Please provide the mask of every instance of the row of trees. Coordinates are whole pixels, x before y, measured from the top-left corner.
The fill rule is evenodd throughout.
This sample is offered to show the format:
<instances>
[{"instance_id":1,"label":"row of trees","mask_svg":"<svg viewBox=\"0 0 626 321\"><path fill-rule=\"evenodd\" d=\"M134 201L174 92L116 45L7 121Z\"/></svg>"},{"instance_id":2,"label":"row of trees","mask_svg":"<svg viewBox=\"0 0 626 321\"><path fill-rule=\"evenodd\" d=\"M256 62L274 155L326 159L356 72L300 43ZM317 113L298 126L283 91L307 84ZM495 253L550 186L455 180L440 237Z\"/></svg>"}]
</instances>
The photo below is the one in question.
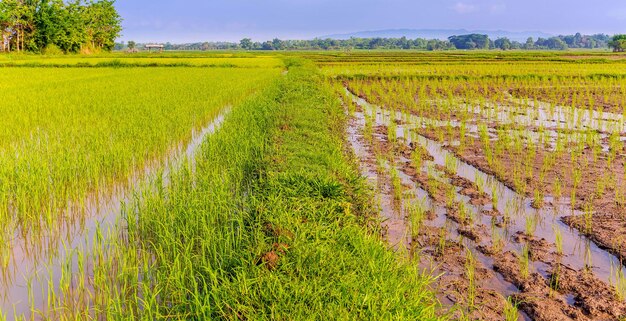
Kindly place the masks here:
<instances>
[{"instance_id":1,"label":"row of trees","mask_svg":"<svg viewBox=\"0 0 626 321\"><path fill-rule=\"evenodd\" d=\"M173 44L168 42L163 44L164 46L164 50L185 51L187 50L196 51L221 50L236 50L241 49L237 43L229 42L201 42L193 43L177 44ZM146 45L142 43L137 43L134 41L124 42L116 43L114 50L126 50L133 51L140 50Z\"/></svg>"},{"instance_id":2,"label":"row of trees","mask_svg":"<svg viewBox=\"0 0 626 321\"><path fill-rule=\"evenodd\" d=\"M222 49L265 50L340 50L363 49L403 49L426 50L446 50L461 49L465 50L480 49L495 49L508 50L513 49L532 50L536 49L563 50L570 48L608 48L610 37L604 34L590 35L582 35L578 33L573 35L534 39L529 37L526 42L522 43L505 38L499 38L493 41L487 35L475 34L452 36L446 40L432 39L428 40L420 38L415 39L399 38L352 38L344 40L326 39L300 40L285 40L275 39L271 41L259 42L253 41L249 38L242 39L239 43L223 42L204 42L184 44L176 44L166 43L164 50L218 50ZM122 43L116 45L116 50L129 49L135 49L134 41L132 48ZM141 48L143 44L137 44L136 48ZM626 38L624 44L626 49Z\"/></svg>"},{"instance_id":3,"label":"row of trees","mask_svg":"<svg viewBox=\"0 0 626 321\"><path fill-rule=\"evenodd\" d=\"M574 35L559 36L548 38L539 38L535 41L532 37L528 38L526 42L522 43L505 38L499 38L493 41L486 35L474 34L455 36L448 37L448 39L456 49L462 49L466 50L477 49L499 49L503 50L516 49L521 49L530 50L537 49L560 50L565 50L569 48L585 48L589 49L600 48L607 48L610 39L608 35L601 34L591 35L582 35L578 33Z\"/></svg>"},{"instance_id":4,"label":"row of trees","mask_svg":"<svg viewBox=\"0 0 626 321\"><path fill-rule=\"evenodd\" d=\"M121 19L114 6L114 0L0 0L0 30L2 37L1 51L26 51L35 52L56 51L60 50L66 53L109 51L114 48L116 39L121 35Z\"/></svg>"}]
</instances>

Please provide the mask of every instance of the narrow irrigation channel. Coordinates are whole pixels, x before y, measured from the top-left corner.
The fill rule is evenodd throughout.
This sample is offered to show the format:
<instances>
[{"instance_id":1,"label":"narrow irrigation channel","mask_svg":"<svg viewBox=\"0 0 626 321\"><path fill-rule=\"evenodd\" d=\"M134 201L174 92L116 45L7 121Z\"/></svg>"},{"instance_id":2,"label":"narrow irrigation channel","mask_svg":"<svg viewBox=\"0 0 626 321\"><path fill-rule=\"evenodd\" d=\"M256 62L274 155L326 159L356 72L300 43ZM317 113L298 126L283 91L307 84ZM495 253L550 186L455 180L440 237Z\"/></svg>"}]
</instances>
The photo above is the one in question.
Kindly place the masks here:
<instances>
[{"instance_id":1,"label":"narrow irrigation channel","mask_svg":"<svg viewBox=\"0 0 626 321\"><path fill-rule=\"evenodd\" d=\"M390 111L368 103L345 88L344 102L351 115L348 136L356 155L360 160L363 174L372 180L379 194L382 220L390 245L419 257L425 272L438 276L435 286L441 302L451 307L453 315L483 320L551 320L562 319L585 320L613 320L626 316L626 303L619 298L613 286L626 271L618 258L595 244L587 237L562 222L563 217L583 215L573 208L567 198L555 199L546 197L544 201L547 205L539 209L532 206L533 199L521 195L495 177L462 160L445 146L421 134L425 121L434 121L401 112Z\"/></svg>"},{"instance_id":2,"label":"narrow irrigation channel","mask_svg":"<svg viewBox=\"0 0 626 321\"><path fill-rule=\"evenodd\" d=\"M186 145L180 144L161 160L152 162L141 170L134 173L125 184L120 184L94 196L85 204L87 215L79 221L63 226L59 238L49 238L38 240L43 248L36 253L21 241L13 246L13 252L4 269L0 281L0 320L45 319L46 310L55 305L54 300L62 300L61 282L67 282L73 286L85 281L74 274L89 275L92 268L86 264L97 248L105 246L109 238L123 237L123 224L120 217L125 205L141 196L141 189L151 186L156 182L168 186L170 173L181 167L187 162L191 170L195 171L195 159L205 138L218 130L231 109L228 105L210 122L198 131L193 130L190 141ZM80 298L89 301L95 298ZM18 236L14 240L22 240ZM81 285L89 287L89 283ZM41 311L45 315L38 315Z\"/></svg>"}]
</instances>

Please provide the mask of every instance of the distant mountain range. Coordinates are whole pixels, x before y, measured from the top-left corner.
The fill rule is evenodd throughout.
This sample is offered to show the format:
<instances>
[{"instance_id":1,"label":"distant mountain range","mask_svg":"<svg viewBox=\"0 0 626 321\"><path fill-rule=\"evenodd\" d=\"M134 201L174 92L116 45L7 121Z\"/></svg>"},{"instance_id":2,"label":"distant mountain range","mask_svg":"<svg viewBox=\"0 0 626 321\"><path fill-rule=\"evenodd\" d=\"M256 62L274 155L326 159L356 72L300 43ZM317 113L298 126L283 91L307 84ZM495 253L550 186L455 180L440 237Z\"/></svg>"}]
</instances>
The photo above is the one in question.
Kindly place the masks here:
<instances>
[{"instance_id":1,"label":"distant mountain range","mask_svg":"<svg viewBox=\"0 0 626 321\"><path fill-rule=\"evenodd\" d=\"M487 35L494 40L501 37L506 37L513 41L525 42L529 36L535 40L539 37L546 38L552 37L555 35L536 31L513 32L501 30L492 31L482 30L450 29L386 29L388 30L362 31L352 33L328 35L320 37L322 39L332 39L343 40L351 38L397 38L406 37L410 39L422 38L429 39L437 39L444 40L451 36L456 35L470 34L474 33Z\"/></svg>"}]
</instances>

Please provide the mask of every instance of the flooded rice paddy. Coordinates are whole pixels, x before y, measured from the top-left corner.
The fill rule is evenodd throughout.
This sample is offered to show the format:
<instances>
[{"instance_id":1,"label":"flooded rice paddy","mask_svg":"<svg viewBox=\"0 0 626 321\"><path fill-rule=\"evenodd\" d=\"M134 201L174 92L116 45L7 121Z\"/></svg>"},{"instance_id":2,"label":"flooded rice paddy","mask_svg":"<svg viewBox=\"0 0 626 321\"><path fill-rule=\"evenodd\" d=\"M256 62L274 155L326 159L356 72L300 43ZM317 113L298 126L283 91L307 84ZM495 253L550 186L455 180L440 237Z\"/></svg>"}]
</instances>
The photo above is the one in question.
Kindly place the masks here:
<instances>
[{"instance_id":1,"label":"flooded rice paddy","mask_svg":"<svg viewBox=\"0 0 626 321\"><path fill-rule=\"evenodd\" d=\"M346 87L345 92L348 104L355 103L347 136L360 162L363 174L371 180L377 191L385 236L394 249L418 256L425 271L440 276L435 286L441 301L476 319L500 320L511 303L505 298L512 298L519 305L519 319L548 319L574 316L583 319L587 316L611 319L624 314L626 306L615 294L614 285L618 285L626 270L619 257L598 246L582 232L564 223L562 218L584 216L583 212L573 207L567 197L556 198L545 196L541 207L534 206L532 197L520 194L494 176L468 163L456 155L448 145L429 138L421 134L426 127L454 127L458 132L460 124L431 119L400 111L393 111L373 105L353 94ZM525 110L515 107L500 107L496 117L487 116L499 124L515 124L519 126L541 126L551 131L546 145L556 146L556 129L580 130L567 125L577 118L573 122L600 132L614 131L622 134L626 133L623 116L609 113L596 113L580 116L581 112L570 109L553 109L549 114L541 104L538 110L532 106ZM472 108L478 119L476 124L468 126L468 135L478 135L480 118L494 112L481 108ZM490 140L497 140L496 129L490 128Z\"/></svg>"}]
</instances>

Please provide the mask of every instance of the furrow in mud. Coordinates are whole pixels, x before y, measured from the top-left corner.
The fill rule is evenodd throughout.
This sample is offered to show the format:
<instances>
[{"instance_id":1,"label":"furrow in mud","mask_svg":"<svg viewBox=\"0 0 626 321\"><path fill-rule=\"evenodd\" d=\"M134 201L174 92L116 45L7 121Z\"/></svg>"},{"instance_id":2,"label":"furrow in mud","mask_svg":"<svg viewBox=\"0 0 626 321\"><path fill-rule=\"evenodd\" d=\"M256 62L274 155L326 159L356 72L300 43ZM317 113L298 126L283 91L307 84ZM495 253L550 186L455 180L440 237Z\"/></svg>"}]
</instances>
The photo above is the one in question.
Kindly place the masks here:
<instances>
[{"instance_id":1,"label":"furrow in mud","mask_svg":"<svg viewBox=\"0 0 626 321\"><path fill-rule=\"evenodd\" d=\"M357 118L361 119L362 128L374 127L372 140L391 156L401 175L408 178L423 192L427 192L430 205L422 219L418 233L412 232L413 248L424 261L429 261L433 273L442 274L437 282L443 302L455 304L473 319L501 319L507 304L505 297L511 296L525 313L521 317L541 320L568 319L578 320L597 319L616 319L626 315L626 309L611 283L615 271L624 271L619 260L561 222L566 213L581 215L564 202L549 201L540 208L535 208L529 199L481 168L465 162L459 156L433 140L420 135L421 124L407 123L406 117L373 106L361 99L348 94L348 98L358 105ZM559 288L553 281L559 277L558 271L568 271L565 277L576 275L582 284L584 275L594 287L577 286L576 278L569 278L568 286ZM485 282L470 283L467 277L468 260L475 262L473 268ZM491 292L484 284L500 284ZM418 160L417 167L412 158L416 153ZM406 215L407 224L412 224L410 215ZM472 306L482 306L477 313ZM561 238L557 246L556 233ZM474 295L477 288L481 295ZM602 295L592 292L598 289ZM402 186L411 186L404 181Z\"/></svg>"}]
</instances>

